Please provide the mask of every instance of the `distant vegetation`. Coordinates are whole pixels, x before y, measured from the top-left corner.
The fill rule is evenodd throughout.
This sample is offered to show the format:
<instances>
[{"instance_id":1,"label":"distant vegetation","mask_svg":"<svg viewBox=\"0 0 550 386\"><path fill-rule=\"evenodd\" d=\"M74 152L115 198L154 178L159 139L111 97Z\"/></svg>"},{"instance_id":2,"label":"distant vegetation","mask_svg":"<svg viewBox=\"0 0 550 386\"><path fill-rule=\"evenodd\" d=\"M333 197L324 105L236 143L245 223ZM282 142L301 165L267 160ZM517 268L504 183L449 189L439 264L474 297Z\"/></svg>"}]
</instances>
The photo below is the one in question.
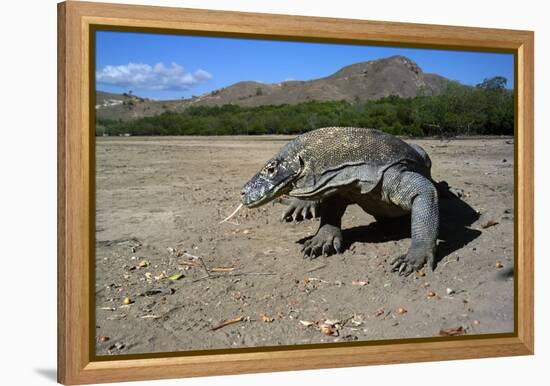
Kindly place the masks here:
<instances>
[{"instance_id":1,"label":"distant vegetation","mask_svg":"<svg viewBox=\"0 0 550 386\"><path fill-rule=\"evenodd\" d=\"M316 128L327 126L352 126L377 128L393 134L417 136L448 135L512 135L514 127L514 115L513 92L506 89L506 79L502 77L488 79L474 87L467 87L451 82L444 92L435 96L420 96L409 98L391 96L376 100L354 103L343 101L320 102L314 101L291 105L272 105L253 107L243 107L234 105L190 107L181 112L166 112L159 115L124 122L111 120L97 119L96 134L120 135L127 133L134 135L226 135L249 134L297 134Z\"/></svg>"}]
</instances>

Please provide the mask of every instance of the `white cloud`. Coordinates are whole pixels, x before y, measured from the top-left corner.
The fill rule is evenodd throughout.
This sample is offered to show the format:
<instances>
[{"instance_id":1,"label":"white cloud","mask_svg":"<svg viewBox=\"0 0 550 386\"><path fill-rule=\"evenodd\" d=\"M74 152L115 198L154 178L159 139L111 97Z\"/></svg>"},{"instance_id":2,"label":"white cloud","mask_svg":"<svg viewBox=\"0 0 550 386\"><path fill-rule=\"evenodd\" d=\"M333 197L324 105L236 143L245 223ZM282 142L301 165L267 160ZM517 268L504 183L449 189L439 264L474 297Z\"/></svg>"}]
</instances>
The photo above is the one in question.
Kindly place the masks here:
<instances>
[{"instance_id":1,"label":"white cloud","mask_svg":"<svg viewBox=\"0 0 550 386\"><path fill-rule=\"evenodd\" d=\"M186 90L195 85L211 79L212 75L205 70L199 69L193 72L186 72L183 67L176 63L166 66L162 63L158 63L153 66L142 63L129 63L126 65L117 65L119 66L108 65L96 72L96 81L101 84L112 85L128 88L147 90Z\"/></svg>"}]
</instances>

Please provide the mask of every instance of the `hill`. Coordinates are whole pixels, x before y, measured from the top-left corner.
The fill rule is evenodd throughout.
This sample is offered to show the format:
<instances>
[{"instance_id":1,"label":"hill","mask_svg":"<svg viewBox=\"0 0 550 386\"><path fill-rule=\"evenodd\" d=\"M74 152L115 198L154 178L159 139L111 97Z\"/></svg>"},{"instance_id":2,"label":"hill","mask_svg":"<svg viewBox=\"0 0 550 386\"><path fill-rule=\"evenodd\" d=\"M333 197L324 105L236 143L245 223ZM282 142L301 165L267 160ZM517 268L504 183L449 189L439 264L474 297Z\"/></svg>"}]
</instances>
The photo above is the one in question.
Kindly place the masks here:
<instances>
[{"instance_id":1,"label":"hill","mask_svg":"<svg viewBox=\"0 0 550 386\"><path fill-rule=\"evenodd\" d=\"M220 106L228 104L249 107L268 105L293 105L311 101L329 101L342 100L350 102L364 102L390 96L411 97L422 95L439 95L452 81L439 75L426 73L412 60L403 56L393 56L382 59L356 63L342 68L333 74L323 78L303 81L289 81L273 84L248 81L239 82L227 87L213 91L207 94L187 99L155 101L131 95L112 94L99 91L96 94L96 110L98 119L128 120L157 115L167 111L180 112L192 106Z\"/></svg>"}]
</instances>

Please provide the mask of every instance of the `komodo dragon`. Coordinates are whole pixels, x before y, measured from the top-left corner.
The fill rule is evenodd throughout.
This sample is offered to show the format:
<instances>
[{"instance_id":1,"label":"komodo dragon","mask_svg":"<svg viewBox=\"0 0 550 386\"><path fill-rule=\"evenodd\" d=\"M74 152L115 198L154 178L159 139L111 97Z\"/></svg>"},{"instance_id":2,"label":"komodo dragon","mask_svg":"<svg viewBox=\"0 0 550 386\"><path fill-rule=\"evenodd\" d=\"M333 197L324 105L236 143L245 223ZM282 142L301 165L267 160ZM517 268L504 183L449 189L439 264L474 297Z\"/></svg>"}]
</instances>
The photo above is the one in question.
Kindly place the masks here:
<instances>
[{"instance_id":1,"label":"komodo dragon","mask_svg":"<svg viewBox=\"0 0 550 386\"><path fill-rule=\"evenodd\" d=\"M406 255L396 257L391 262L393 269L401 275L407 275L423 267L426 262L434 269L434 256L439 223L438 195L430 174L431 162L427 154L420 146L408 144L395 136L373 129L346 127L326 127L305 133L286 144L262 169L245 184L241 193L242 204L250 208L257 207L284 195L291 196L290 204L283 216L320 217L320 225L316 234L303 245L302 252L313 259L321 254L328 255L342 252L343 241L341 227L341 219L348 205L356 203L365 211L376 218L395 217L411 214L411 245Z\"/></svg>"}]
</instances>

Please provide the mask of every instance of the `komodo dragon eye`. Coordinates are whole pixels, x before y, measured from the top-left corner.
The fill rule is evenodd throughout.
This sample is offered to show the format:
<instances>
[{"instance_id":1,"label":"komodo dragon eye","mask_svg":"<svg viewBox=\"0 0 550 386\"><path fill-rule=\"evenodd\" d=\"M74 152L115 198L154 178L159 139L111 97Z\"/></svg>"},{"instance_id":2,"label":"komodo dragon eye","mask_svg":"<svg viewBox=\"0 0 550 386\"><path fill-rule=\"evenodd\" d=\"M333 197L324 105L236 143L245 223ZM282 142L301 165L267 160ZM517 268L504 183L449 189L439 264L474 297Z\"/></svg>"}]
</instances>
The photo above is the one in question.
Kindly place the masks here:
<instances>
[{"instance_id":1,"label":"komodo dragon eye","mask_svg":"<svg viewBox=\"0 0 550 386\"><path fill-rule=\"evenodd\" d=\"M264 174L268 174L266 175L271 176L275 173L277 165L275 162L269 164L264 167Z\"/></svg>"}]
</instances>

